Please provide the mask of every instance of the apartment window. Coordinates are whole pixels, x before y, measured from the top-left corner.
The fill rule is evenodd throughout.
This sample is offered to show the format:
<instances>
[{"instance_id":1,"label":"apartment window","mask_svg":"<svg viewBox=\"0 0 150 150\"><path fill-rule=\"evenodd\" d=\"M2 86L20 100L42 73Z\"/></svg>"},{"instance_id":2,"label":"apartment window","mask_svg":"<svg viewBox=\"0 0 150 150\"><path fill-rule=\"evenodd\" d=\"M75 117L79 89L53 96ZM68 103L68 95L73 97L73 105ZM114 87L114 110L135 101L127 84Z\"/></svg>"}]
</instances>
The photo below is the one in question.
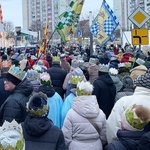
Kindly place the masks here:
<instances>
[{"instance_id":1,"label":"apartment window","mask_svg":"<svg viewBox=\"0 0 150 150\"><path fill-rule=\"evenodd\" d=\"M51 13L47 13L48 16L51 16Z\"/></svg>"}]
</instances>

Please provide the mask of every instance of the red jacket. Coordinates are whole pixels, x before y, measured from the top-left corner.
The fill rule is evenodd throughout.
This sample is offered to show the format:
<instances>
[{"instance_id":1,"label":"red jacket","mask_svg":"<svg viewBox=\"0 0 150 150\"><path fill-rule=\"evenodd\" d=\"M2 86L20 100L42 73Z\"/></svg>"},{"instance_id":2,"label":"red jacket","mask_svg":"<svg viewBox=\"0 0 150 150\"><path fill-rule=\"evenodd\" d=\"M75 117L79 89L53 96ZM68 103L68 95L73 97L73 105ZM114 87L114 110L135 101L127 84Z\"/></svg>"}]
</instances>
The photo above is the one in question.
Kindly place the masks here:
<instances>
[{"instance_id":1,"label":"red jacket","mask_svg":"<svg viewBox=\"0 0 150 150\"><path fill-rule=\"evenodd\" d=\"M30 65L30 69L32 69L32 68L35 63L36 62L32 59L30 58L27 58L28 61Z\"/></svg>"}]
</instances>

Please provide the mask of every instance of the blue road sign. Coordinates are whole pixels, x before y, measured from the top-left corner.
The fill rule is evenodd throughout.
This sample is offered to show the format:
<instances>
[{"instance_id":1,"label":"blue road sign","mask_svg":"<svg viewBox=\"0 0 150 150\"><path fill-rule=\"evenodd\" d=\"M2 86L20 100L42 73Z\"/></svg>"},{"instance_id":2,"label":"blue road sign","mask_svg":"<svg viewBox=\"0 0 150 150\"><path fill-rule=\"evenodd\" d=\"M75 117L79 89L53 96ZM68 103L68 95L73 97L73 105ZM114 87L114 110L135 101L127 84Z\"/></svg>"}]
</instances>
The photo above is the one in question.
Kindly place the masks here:
<instances>
[{"instance_id":1,"label":"blue road sign","mask_svg":"<svg viewBox=\"0 0 150 150\"><path fill-rule=\"evenodd\" d=\"M82 30L78 29L77 32L77 36L82 36Z\"/></svg>"}]
</instances>

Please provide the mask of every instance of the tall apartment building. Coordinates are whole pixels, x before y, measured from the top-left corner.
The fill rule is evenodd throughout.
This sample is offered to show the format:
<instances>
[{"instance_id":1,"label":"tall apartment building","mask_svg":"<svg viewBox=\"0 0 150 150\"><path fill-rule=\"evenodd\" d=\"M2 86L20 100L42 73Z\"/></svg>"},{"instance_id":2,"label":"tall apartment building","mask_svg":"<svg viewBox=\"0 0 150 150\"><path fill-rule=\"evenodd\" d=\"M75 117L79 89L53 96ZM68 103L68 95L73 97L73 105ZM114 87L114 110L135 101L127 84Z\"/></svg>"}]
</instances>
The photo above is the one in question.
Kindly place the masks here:
<instances>
[{"instance_id":1,"label":"tall apartment building","mask_svg":"<svg viewBox=\"0 0 150 150\"><path fill-rule=\"evenodd\" d=\"M150 0L147 0L146 9L147 13L150 14Z\"/></svg>"},{"instance_id":2,"label":"tall apartment building","mask_svg":"<svg viewBox=\"0 0 150 150\"><path fill-rule=\"evenodd\" d=\"M137 5L143 9L144 10L145 9L145 5L147 2L143 0L139 0L138 2L137 0Z\"/></svg>"},{"instance_id":3,"label":"tall apartment building","mask_svg":"<svg viewBox=\"0 0 150 150\"><path fill-rule=\"evenodd\" d=\"M141 7L143 10L149 14L150 14L150 0L114 0L114 12L117 17L120 24L120 28L125 31L131 30L133 26L132 22L127 18L135 11L137 7Z\"/></svg>"},{"instance_id":4,"label":"tall apartment building","mask_svg":"<svg viewBox=\"0 0 150 150\"><path fill-rule=\"evenodd\" d=\"M38 23L39 22L41 26L42 27L44 28L47 22L48 24L49 22L49 28L50 32L53 32L57 23L58 19L58 17L61 13L65 11L66 7L66 5L65 0L22 0L23 19L23 28L26 29L30 29L31 27L34 22Z\"/></svg>"},{"instance_id":5,"label":"tall apartment building","mask_svg":"<svg viewBox=\"0 0 150 150\"><path fill-rule=\"evenodd\" d=\"M120 24L118 28L120 28L124 31L130 30L132 25L128 18L132 13L135 9L135 1L137 0L114 0L114 12L118 19L119 23Z\"/></svg>"},{"instance_id":6,"label":"tall apartment building","mask_svg":"<svg viewBox=\"0 0 150 150\"><path fill-rule=\"evenodd\" d=\"M28 29L30 29L32 24L32 23L37 22L42 22L42 23L41 27L42 26L46 25L47 22L51 22L52 14L52 5L51 0L22 0L22 4L23 16L23 28Z\"/></svg>"}]
</instances>

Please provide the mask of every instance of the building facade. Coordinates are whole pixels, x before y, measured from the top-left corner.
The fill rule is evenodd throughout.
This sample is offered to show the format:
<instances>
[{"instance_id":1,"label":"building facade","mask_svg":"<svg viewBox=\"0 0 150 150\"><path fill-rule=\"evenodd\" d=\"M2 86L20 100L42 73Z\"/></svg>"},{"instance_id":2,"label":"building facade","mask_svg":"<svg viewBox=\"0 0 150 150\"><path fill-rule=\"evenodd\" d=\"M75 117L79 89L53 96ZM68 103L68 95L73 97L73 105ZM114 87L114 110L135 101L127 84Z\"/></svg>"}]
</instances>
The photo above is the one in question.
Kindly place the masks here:
<instances>
[{"instance_id":1,"label":"building facade","mask_svg":"<svg viewBox=\"0 0 150 150\"><path fill-rule=\"evenodd\" d=\"M124 31L129 31L133 28L133 24L132 23L128 18L136 9L137 7L141 7L143 10L149 14L150 14L150 0L115 0L113 1L114 7L113 5L114 9L114 12L117 17L120 24L121 25L117 28L121 28Z\"/></svg>"},{"instance_id":2,"label":"building facade","mask_svg":"<svg viewBox=\"0 0 150 150\"><path fill-rule=\"evenodd\" d=\"M35 31L37 27L41 26L41 28L44 28L48 22L49 25L49 29L51 32L54 31L55 27L57 23L58 17L61 13L65 11L66 7L67 4L66 4L65 0L22 0L23 19L23 27L24 29L28 29L33 28L33 25L34 23L35 29Z\"/></svg>"}]
</instances>

